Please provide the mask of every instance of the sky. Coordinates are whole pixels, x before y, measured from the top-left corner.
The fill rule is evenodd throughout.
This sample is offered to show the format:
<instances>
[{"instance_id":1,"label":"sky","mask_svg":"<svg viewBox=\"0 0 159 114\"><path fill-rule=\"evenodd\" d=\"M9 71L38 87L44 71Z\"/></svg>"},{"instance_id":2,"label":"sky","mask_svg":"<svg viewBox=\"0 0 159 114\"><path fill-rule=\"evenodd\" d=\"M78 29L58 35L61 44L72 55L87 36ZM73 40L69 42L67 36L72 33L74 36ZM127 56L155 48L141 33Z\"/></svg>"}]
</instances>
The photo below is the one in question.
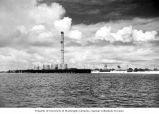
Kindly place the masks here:
<instances>
[{"instance_id":1,"label":"sky","mask_svg":"<svg viewBox=\"0 0 159 114\"><path fill-rule=\"evenodd\" d=\"M111 68L117 68L117 64L124 68L130 67L149 68L159 67L159 44L159 15L158 0L15 0L0 0L0 70L17 69L22 69L31 68L36 65L49 64L60 64L60 32L64 30L65 36L65 61L69 66L69 67L86 68L102 67L102 65L107 64Z\"/></svg>"}]
</instances>

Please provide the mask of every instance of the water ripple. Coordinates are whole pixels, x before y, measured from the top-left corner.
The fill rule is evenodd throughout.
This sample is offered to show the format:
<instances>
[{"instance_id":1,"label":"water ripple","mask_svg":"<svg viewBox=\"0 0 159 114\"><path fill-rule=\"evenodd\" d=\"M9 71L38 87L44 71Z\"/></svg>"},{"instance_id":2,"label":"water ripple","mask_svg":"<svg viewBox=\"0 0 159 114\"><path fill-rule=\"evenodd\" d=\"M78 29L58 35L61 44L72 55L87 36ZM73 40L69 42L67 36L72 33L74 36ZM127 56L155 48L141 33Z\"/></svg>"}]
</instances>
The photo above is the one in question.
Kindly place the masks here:
<instances>
[{"instance_id":1,"label":"water ripple","mask_svg":"<svg viewBox=\"0 0 159 114\"><path fill-rule=\"evenodd\" d=\"M0 107L58 107L100 107L112 107L110 108L119 107L159 107L159 75L129 74L0 74Z\"/></svg>"}]
</instances>

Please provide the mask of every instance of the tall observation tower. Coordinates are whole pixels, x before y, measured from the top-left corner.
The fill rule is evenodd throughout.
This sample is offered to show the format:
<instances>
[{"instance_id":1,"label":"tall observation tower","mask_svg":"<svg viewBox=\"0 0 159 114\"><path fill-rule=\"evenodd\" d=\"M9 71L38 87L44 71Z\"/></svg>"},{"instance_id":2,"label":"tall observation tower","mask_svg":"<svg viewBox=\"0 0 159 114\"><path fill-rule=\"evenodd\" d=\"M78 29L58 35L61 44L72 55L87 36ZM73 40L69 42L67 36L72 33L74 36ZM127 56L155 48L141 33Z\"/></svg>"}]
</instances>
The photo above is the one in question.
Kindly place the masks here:
<instances>
[{"instance_id":1,"label":"tall observation tower","mask_svg":"<svg viewBox=\"0 0 159 114\"><path fill-rule=\"evenodd\" d=\"M60 67L61 69L65 69L64 56L64 32L61 32L61 62Z\"/></svg>"}]
</instances>

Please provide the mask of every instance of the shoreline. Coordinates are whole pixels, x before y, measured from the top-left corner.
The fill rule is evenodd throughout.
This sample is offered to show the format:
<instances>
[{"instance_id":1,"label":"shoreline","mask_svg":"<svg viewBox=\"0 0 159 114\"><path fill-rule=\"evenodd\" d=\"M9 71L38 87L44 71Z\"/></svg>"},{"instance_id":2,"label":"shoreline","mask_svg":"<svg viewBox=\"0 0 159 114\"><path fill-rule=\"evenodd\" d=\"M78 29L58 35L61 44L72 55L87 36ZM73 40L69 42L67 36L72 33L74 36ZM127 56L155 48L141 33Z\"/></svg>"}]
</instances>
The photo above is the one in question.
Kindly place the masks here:
<instances>
[{"instance_id":1,"label":"shoreline","mask_svg":"<svg viewBox=\"0 0 159 114\"><path fill-rule=\"evenodd\" d=\"M91 72L92 74L96 74L100 73L98 74L103 73L108 73L109 74L114 73L127 74L159 74L159 71L152 71L138 72L133 72L119 71L114 71L112 72Z\"/></svg>"}]
</instances>

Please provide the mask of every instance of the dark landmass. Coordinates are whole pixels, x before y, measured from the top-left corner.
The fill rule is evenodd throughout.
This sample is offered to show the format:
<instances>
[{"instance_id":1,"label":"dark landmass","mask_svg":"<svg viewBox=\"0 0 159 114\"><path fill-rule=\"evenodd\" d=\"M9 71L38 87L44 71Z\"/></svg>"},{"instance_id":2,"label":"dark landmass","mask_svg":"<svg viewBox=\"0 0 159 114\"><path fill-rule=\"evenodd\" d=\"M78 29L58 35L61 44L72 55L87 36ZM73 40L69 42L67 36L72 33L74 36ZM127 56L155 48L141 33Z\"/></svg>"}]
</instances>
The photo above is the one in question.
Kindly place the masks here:
<instances>
[{"instance_id":1,"label":"dark landmass","mask_svg":"<svg viewBox=\"0 0 159 114\"><path fill-rule=\"evenodd\" d=\"M43 70L36 70L32 69L22 70L9 70L8 73L91 73L91 70L89 69L77 69L74 68L70 69L59 69L47 70L41 69Z\"/></svg>"}]
</instances>

